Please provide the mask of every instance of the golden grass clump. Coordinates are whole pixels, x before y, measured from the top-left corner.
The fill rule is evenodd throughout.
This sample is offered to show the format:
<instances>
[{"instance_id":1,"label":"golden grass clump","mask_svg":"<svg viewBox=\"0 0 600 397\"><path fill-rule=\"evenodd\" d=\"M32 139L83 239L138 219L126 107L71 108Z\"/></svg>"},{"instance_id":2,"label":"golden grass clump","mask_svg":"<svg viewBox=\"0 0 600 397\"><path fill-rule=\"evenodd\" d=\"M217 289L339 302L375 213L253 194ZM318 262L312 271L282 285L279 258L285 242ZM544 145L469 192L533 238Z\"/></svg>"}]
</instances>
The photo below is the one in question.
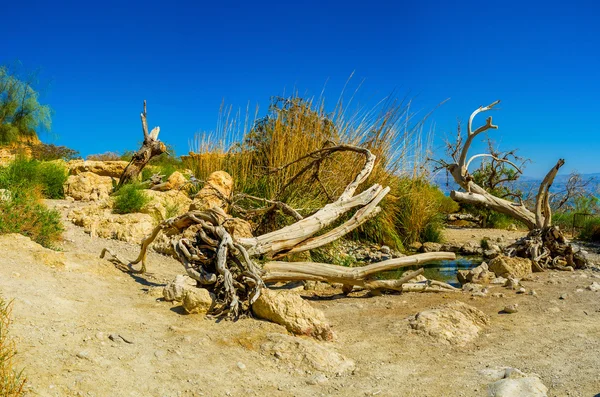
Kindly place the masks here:
<instances>
[{"instance_id":1,"label":"golden grass clump","mask_svg":"<svg viewBox=\"0 0 600 397\"><path fill-rule=\"evenodd\" d=\"M23 388L26 380L21 372L16 371L14 359L16 352L14 341L9 340L8 333L11 322L10 316L11 314L11 304L7 303L0 297L0 397L14 397L21 396L23 392Z\"/></svg>"},{"instance_id":2,"label":"golden grass clump","mask_svg":"<svg viewBox=\"0 0 600 397\"><path fill-rule=\"evenodd\" d=\"M307 167L312 159L303 160L283 169L281 167L328 145L347 144L366 147L377 156L377 161L369 180L360 187L365 189L375 183L392 186L392 191L382 203L383 210L378 217L361 227L355 237L400 248L405 238L399 233L405 229L399 228L398 203L411 194L403 189L416 189L413 185L397 183L403 176L423 178L424 169L423 125L426 117L416 122L410 108L410 103L389 99L366 111L360 109L352 113L342 107L341 99L332 112L326 112L323 98L316 100L293 96L288 98L276 97L272 99L267 115L250 122L248 109L243 122L240 113L232 116L231 110L222 111L217 131L209 134L197 134L190 146L192 151L189 156L184 156L184 165L191 169L198 179L205 180L212 171L226 170L234 179L236 192L282 201L299 210L303 215L310 213L335 199L363 166L363 158L356 153L342 152L335 154L318 165ZM279 227L284 220L278 214L270 214L268 228ZM410 206L412 212L419 210L414 206Z\"/></svg>"}]
</instances>

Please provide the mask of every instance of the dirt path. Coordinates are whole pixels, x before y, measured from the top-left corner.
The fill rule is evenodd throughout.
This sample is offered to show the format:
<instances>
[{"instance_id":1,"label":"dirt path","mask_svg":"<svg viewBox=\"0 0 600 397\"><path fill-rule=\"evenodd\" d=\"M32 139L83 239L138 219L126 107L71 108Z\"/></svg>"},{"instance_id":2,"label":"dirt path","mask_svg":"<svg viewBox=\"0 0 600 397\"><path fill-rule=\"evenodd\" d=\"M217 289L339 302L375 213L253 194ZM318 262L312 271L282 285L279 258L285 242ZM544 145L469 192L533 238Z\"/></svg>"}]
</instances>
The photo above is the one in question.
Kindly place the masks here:
<instances>
[{"instance_id":1,"label":"dirt path","mask_svg":"<svg viewBox=\"0 0 600 397\"><path fill-rule=\"evenodd\" d=\"M18 339L19 356L29 379L27 392L29 396L402 396L485 396L487 380L477 372L489 367L510 366L538 374L553 396L591 396L600 392L600 294L585 289L593 280L600 281L599 275L589 271L536 274L531 281L523 282L527 289L535 289L538 296L521 295L497 286L491 292L504 292L505 298L473 298L466 294L425 294L411 293L368 298L358 293L346 298L338 291L330 288L314 292L302 292L313 305L322 309L333 325L338 339L324 345L354 361L357 369L341 376L312 369L306 356L288 357L265 353L261 347L270 333L286 333L279 325L251 319L218 322L195 315L185 315L176 307L160 299L163 284L182 272L179 263L162 255L150 254L149 261L150 276L133 277L117 270L108 262L97 258L101 249L108 246L125 258L135 258L138 249L134 245L90 237L80 229L67 223L63 253L53 253L16 235L0 236L0 291L6 298L15 299L13 335ZM406 318L420 310L453 300L459 300L479 308L491 317L491 325L471 344L465 347L449 345L410 330ZM508 303L519 303L520 312L510 315L497 314ZM68 202L52 202L66 213Z\"/></svg>"}]
</instances>

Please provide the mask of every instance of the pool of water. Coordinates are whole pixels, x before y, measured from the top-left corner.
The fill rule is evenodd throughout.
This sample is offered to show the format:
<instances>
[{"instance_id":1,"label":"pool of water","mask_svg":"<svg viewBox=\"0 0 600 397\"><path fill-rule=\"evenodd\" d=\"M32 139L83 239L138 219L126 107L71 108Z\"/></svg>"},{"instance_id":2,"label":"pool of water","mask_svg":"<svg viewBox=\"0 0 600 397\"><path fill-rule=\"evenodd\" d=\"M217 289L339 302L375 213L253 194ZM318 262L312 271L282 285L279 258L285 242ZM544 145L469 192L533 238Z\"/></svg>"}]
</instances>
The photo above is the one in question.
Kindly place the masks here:
<instances>
[{"instance_id":1,"label":"pool of water","mask_svg":"<svg viewBox=\"0 0 600 397\"><path fill-rule=\"evenodd\" d=\"M425 268L423 274L426 278L445 282L454 286L460 287L457 277L457 270L468 270L480 265L483 261L483 259L479 257L458 257L453 260L445 260L432 262L428 264L404 268L392 271L384 272L380 274L379 278L384 279L398 279L406 270L416 270L421 267Z\"/></svg>"}]
</instances>

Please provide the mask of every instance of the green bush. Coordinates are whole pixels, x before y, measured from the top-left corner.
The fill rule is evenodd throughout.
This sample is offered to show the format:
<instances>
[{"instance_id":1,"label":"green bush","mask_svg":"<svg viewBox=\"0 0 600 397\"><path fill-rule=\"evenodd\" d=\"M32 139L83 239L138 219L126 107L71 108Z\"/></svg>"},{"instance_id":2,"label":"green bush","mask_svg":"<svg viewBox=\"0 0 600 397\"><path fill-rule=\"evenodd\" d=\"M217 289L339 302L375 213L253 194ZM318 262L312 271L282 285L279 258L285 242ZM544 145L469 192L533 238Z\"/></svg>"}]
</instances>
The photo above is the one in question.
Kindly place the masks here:
<instances>
[{"instance_id":1,"label":"green bush","mask_svg":"<svg viewBox=\"0 0 600 397\"><path fill-rule=\"evenodd\" d=\"M113 213L122 214L140 212L145 205L149 203L150 199L144 192L140 185L136 184L128 184L123 186L117 191L113 207Z\"/></svg>"},{"instance_id":2,"label":"green bush","mask_svg":"<svg viewBox=\"0 0 600 397\"><path fill-rule=\"evenodd\" d=\"M594 217L596 218L590 218L586 220L578 236L578 238L582 240L596 242L600 242L600 218Z\"/></svg>"},{"instance_id":3,"label":"green bush","mask_svg":"<svg viewBox=\"0 0 600 397\"><path fill-rule=\"evenodd\" d=\"M34 241L46 247L51 248L55 242L60 239L63 229L59 212L55 210L48 209L45 205L40 202L42 196L40 187L29 184L15 184L8 189L10 198L0 201L0 234L13 233L19 233L29 237Z\"/></svg>"},{"instance_id":4,"label":"green bush","mask_svg":"<svg viewBox=\"0 0 600 397\"><path fill-rule=\"evenodd\" d=\"M13 186L40 186L44 197L51 199L55 199L64 198L63 184L65 183L68 177L68 173L65 166L57 162L40 162L36 160L31 160L19 158L12 162L5 168L0 170L0 188L9 189Z\"/></svg>"}]
</instances>

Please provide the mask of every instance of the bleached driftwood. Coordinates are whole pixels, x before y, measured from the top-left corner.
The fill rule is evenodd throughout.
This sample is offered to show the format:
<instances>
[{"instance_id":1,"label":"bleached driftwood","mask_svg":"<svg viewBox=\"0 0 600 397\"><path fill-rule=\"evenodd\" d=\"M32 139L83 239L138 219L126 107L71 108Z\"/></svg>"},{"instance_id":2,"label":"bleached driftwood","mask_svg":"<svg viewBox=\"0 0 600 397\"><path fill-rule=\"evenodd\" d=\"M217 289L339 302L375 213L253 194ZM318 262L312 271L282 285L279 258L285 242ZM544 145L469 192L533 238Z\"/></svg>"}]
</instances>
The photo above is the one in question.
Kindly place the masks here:
<instances>
[{"instance_id":1,"label":"bleached driftwood","mask_svg":"<svg viewBox=\"0 0 600 397\"><path fill-rule=\"evenodd\" d=\"M133 154L132 158L121 175L116 189L129 182L136 181L142 170L151 159L152 158L166 152L167 149L164 143L157 139L160 131L160 127L153 128L151 132L148 132L147 115L146 101L144 99L143 108L143 112L140 114L144 139L141 147L137 152Z\"/></svg>"},{"instance_id":2,"label":"bleached driftwood","mask_svg":"<svg viewBox=\"0 0 600 397\"><path fill-rule=\"evenodd\" d=\"M415 276L398 280L370 280L369 276L382 271L424 263L434 260L455 258L453 253L431 253L390 260L359 268L350 269L327 264L270 262L261 270L252 259L258 256L275 258L320 247L343 236L373 217L381 210L378 205L390 189L376 184L355 196L356 189L370 176L375 164L375 156L367 149L349 145L327 146L280 168L281 169L304 159L318 164L331 154L344 151L362 154L365 159L364 166L336 200L307 217L302 217L295 211L291 211L281 203L264 201L271 205L278 205L296 219L295 223L275 231L251 238L232 238L231 230L227 229L230 218L221 208L215 207L201 211L190 211L180 216L163 221L142 241L140 253L134 261L127 263L116 257L112 259L119 267L131 272L142 273L146 271L146 253L149 246L162 230L177 235L194 225L197 234L194 239L181 238L173 242L174 250L189 276L196 280L198 284L215 294L216 302L210 314L236 317L240 314L249 312L251 305L258 297L265 281L284 280L318 280L340 282L347 286L357 285L369 289L387 289L403 291L403 286ZM317 234L338 220L345 214L357 208L353 216L342 224L323 234ZM137 270L132 267L141 263L141 268ZM452 289L438 285L438 288Z\"/></svg>"},{"instance_id":3,"label":"bleached driftwood","mask_svg":"<svg viewBox=\"0 0 600 397\"><path fill-rule=\"evenodd\" d=\"M550 195L549 190L559 170L565 163L564 159L559 159L555 166L549 171L539 186L534 211L529 210L522 202L516 203L495 196L474 182L472 177L469 173L469 166L474 159L487 156L499 162L503 162L514 168L521 174L521 170L512 162L489 154L477 154L467 160L469 149L474 138L480 134L490 129L498 129L492 122L492 117L487 117L485 125L473 130L471 126L476 115L490 110L501 101L496 101L487 106L476 109L469 118L467 129L467 137L463 144L460 133L455 146L448 145L454 149L452 156L455 162L451 164L440 162L450 173L455 181L466 192L452 191L450 195L457 202L485 207L510 216L526 225L530 231L529 235L519 240L504 252L509 255L517 255L529 258L533 261L535 270L541 271L546 268L561 267L557 264L565 263L576 268L585 267L587 262L584 257L576 252L557 227L552 227L552 215L550 205Z\"/></svg>"}]
</instances>

